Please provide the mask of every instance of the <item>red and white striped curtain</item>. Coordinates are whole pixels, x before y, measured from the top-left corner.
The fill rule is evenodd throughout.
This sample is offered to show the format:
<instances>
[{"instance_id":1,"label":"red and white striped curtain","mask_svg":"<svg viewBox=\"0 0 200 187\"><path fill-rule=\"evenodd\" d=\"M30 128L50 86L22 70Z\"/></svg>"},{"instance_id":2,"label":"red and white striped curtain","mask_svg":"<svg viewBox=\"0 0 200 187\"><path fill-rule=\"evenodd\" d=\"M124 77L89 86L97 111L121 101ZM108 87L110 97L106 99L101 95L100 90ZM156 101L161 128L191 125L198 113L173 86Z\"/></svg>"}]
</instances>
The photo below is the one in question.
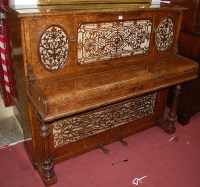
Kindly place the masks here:
<instances>
[{"instance_id":1,"label":"red and white striped curtain","mask_svg":"<svg viewBox=\"0 0 200 187\"><path fill-rule=\"evenodd\" d=\"M6 20L2 19L3 20L0 20L1 23L0 28L0 74L2 93L3 93L2 97L4 101L5 107L10 106L12 105L12 101L13 89L12 89L14 82L14 74L12 64L12 60L11 49L8 32L8 28L6 24ZM0 13L4 13L3 7L6 6L8 6L8 1L6 0L0 0Z\"/></svg>"},{"instance_id":2,"label":"red and white striped curtain","mask_svg":"<svg viewBox=\"0 0 200 187\"><path fill-rule=\"evenodd\" d=\"M6 54L5 45L4 45L5 43L2 35L0 35L0 48L1 58L2 74L4 85L5 88L4 88L8 95L9 94L11 93L10 87L11 87L10 85L8 71L8 65L6 59Z\"/></svg>"}]
</instances>

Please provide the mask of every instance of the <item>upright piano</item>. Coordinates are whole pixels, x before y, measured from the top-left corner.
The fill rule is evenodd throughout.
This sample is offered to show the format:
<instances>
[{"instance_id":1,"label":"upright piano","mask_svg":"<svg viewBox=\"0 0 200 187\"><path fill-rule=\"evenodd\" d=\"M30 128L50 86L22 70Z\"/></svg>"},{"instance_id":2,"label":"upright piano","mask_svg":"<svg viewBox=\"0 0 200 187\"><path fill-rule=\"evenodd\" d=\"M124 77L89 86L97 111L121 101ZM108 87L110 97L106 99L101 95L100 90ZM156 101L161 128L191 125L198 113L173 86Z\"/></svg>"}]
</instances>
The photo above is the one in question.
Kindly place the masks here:
<instances>
[{"instance_id":1,"label":"upright piano","mask_svg":"<svg viewBox=\"0 0 200 187\"><path fill-rule=\"evenodd\" d=\"M176 110L181 89L181 83L197 78L198 65L191 60L177 54L177 42L181 25L181 21L185 8L168 4L134 3L128 0L118 3L103 1L98 3L94 1L74 1L74 3L54 4L46 4L44 0L40 5L28 6L13 6L6 8L6 22L10 29L13 52L13 65L15 72L17 95L12 98L15 105L15 113L23 129L25 138L24 144L30 158L40 174L42 179L47 186L57 182L57 177L54 171L54 164L58 163L70 158L100 147L106 155L110 151L103 146L115 141L121 141L123 145L127 145L123 138L157 125L169 134L175 132ZM172 106L166 121L163 116L169 87L174 86L174 97Z\"/></svg>"}]
</instances>

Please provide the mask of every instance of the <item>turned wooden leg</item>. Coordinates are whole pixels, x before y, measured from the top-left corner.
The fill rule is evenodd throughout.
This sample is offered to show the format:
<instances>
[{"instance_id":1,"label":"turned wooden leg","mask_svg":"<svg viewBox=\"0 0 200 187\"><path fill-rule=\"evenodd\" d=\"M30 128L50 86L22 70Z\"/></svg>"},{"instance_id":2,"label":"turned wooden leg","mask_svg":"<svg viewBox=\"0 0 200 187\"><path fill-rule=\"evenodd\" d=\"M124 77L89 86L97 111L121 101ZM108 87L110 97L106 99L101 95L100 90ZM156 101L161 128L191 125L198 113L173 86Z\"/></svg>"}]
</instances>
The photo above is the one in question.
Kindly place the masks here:
<instances>
[{"instance_id":1,"label":"turned wooden leg","mask_svg":"<svg viewBox=\"0 0 200 187\"><path fill-rule=\"evenodd\" d=\"M172 133L175 132L176 129L175 124L175 123L177 119L177 109L180 93L181 95L181 85L177 85L176 87L175 85L174 91L173 89L174 95L173 100L170 112L168 113L168 117L166 122L166 126L168 133Z\"/></svg>"},{"instance_id":2,"label":"turned wooden leg","mask_svg":"<svg viewBox=\"0 0 200 187\"><path fill-rule=\"evenodd\" d=\"M166 132L170 134L174 133L176 129L175 124L175 123L177 120L177 116L176 111L177 113L177 108L179 100L179 97L181 93L181 85L177 85L177 87L176 85L173 91L174 93L172 105L169 113L168 114L167 120L163 119L165 118L160 118L158 119L158 123L159 127L163 129Z\"/></svg>"},{"instance_id":3,"label":"turned wooden leg","mask_svg":"<svg viewBox=\"0 0 200 187\"><path fill-rule=\"evenodd\" d=\"M50 185L56 183L57 181L56 174L55 176L54 170L54 166L53 161L50 155L49 139L50 133L49 125L43 122L45 121L40 117L39 116L40 123L41 123L39 135L41 136L43 141L42 144L42 160L43 160L42 164L39 169L40 174L43 180L46 185Z\"/></svg>"}]
</instances>

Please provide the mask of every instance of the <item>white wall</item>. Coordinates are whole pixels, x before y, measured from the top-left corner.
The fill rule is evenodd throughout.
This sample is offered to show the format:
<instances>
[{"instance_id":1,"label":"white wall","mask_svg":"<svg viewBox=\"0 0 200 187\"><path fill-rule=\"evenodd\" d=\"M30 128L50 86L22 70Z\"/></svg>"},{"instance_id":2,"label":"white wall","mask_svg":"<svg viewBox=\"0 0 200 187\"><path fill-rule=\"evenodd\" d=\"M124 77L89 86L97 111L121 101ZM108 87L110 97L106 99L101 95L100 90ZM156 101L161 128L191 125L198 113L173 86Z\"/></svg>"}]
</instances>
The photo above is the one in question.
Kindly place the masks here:
<instances>
[{"instance_id":1,"label":"white wall","mask_svg":"<svg viewBox=\"0 0 200 187\"><path fill-rule=\"evenodd\" d=\"M37 2L37 0L10 0L10 4L13 5L23 5L32 4L36 4Z\"/></svg>"}]
</instances>

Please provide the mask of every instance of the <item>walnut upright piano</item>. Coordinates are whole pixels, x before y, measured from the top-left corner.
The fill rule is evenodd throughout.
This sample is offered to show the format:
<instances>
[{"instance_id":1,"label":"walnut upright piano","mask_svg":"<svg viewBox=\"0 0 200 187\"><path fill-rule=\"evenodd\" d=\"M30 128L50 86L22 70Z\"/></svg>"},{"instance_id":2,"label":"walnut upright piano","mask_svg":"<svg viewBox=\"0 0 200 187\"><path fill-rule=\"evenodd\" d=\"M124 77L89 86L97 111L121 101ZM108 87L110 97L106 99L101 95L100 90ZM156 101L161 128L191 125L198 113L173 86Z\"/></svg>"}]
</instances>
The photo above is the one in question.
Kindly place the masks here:
<instances>
[{"instance_id":1,"label":"walnut upright piano","mask_svg":"<svg viewBox=\"0 0 200 187\"><path fill-rule=\"evenodd\" d=\"M165 4L155 5L149 3L137 4L128 0L123 3L97 3L91 1L81 4L72 3L63 5L44 4L48 1L41 1L42 6L27 6L6 8L7 23L10 27L10 31L13 48L13 64L15 71L17 95L13 100L16 106L15 111L17 117L22 125L25 137L30 139L24 142L27 151L34 165L38 170L45 184L50 185L56 182L57 178L54 169L54 164L99 147L106 153L108 152L104 145L120 140L124 144L123 138L148 128L158 125L168 133L173 133L175 129L177 103L181 88L180 83L188 81L197 77L198 65L192 61L177 54L177 42L182 18L185 8ZM166 122L163 117L169 87L175 85L173 104Z\"/></svg>"}]
</instances>

